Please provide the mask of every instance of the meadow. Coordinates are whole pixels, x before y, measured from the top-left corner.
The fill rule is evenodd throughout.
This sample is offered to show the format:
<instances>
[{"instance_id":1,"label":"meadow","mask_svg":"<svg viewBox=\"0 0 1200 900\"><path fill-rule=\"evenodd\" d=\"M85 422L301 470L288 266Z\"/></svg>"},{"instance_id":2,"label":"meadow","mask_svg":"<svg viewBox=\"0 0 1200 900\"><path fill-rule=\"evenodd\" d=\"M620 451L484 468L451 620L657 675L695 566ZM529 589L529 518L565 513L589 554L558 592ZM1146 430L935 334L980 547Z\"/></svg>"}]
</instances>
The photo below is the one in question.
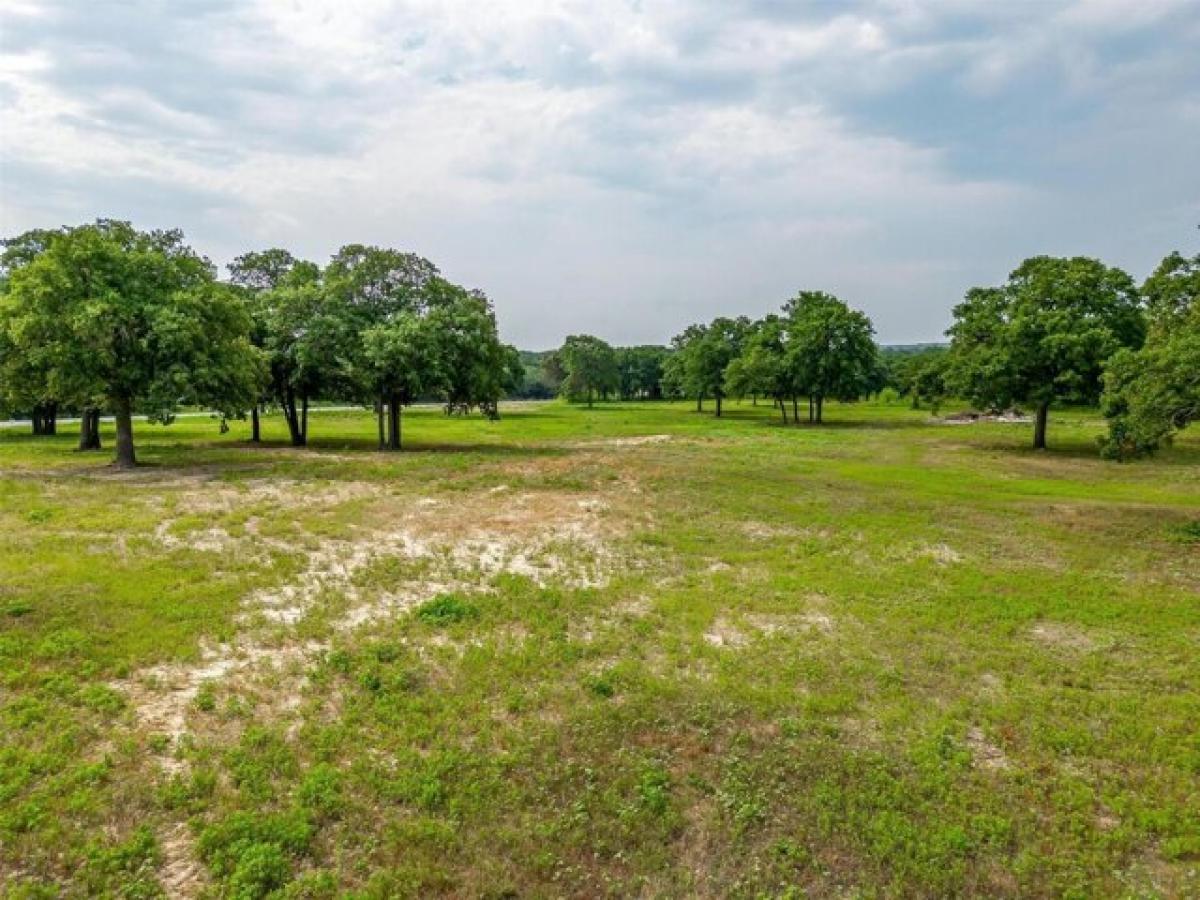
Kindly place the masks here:
<instances>
[{"instance_id":1,"label":"meadow","mask_svg":"<svg viewBox=\"0 0 1200 900\"><path fill-rule=\"evenodd\" d=\"M404 453L379 453L369 412L315 412L308 449L289 448L282 418L265 419L263 446L250 445L248 424L184 418L169 427L137 425L139 469L116 471L108 453L78 454L74 425L49 438L0 430L0 897L113 897L1179 897L1200 895L1200 438L1190 433L1149 462L1107 463L1095 451L1105 423L1093 409L1053 410L1048 451L1030 450L1028 423L938 424L902 403L829 404L824 426L783 426L768 405L728 404L721 420L686 403L604 403L590 410L553 402L504 406L498 423L419 407L404 413Z\"/></svg>"}]
</instances>

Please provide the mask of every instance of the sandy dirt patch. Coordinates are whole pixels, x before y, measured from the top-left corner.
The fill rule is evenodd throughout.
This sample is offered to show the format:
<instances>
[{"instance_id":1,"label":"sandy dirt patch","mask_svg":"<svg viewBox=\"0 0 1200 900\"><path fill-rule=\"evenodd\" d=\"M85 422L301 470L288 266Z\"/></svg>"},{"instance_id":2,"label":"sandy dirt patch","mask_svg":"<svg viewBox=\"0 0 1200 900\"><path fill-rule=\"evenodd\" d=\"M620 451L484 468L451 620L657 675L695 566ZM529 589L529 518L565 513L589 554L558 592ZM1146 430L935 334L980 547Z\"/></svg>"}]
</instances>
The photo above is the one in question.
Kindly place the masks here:
<instances>
[{"instance_id":1,"label":"sandy dirt patch","mask_svg":"<svg viewBox=\"0 0 1200 900\"><path fill-rule=\"evenodd\" d=\"M1079 652L1084 652L1096 649L1096 643L1087 633L1080 628L1062 623L1046 622L1038 622L1029 631L1029 635L1036 641L1048 647Z\"/></svg>"},{"instance_id":2,"label":"sandy dirt patch","mask_svg":"<svg viewBox=\"0 0 1200 900\"><path fill-rule=\"evenodd\" d=\"M1001 771L1010 768L1010 761L1002 749L997 745L988 739L983 730L977 726L973 726L967 732L966 741L973 757L975 766L980 769L992 771Z\"/></svg>"}]
</instances>

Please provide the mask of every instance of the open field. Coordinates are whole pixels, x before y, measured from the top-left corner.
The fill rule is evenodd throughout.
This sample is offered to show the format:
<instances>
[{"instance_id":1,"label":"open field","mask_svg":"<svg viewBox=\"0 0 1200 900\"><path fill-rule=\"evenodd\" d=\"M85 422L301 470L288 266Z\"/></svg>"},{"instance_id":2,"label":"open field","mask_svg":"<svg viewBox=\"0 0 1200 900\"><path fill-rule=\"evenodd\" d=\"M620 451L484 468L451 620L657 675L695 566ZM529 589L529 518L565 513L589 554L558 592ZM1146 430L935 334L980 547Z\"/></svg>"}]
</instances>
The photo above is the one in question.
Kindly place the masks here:
<instances>
[{"instance_id":1,"label":"open field","mask_svg":"<svg viewBox=\"0 0 1200 900\"><path fill-rule=\"evenodd\" d=\"M1029 424L938 425L901 405L830 406L827 427L782 427L766 406L730 405L721 421L683 405L604 404L591 411L554 403L511 408L497 424L420 409L404 415L406 453L378 454L369 413L314 415L310 449L286 448L282 421L266 420L267 446L249 446L244 422L222 437L211 420L138 427L139 471L117 473L104 454L78 455L72 426L53 439L0 431L0 895L7 896L342 896L585 897L1200 896L1200 436L1192 435L1151 463L1106 464L1094 452L1103 423L1088 410L1052 413L1049 453L1028 450Z\"/></svg>"}]
</instances>

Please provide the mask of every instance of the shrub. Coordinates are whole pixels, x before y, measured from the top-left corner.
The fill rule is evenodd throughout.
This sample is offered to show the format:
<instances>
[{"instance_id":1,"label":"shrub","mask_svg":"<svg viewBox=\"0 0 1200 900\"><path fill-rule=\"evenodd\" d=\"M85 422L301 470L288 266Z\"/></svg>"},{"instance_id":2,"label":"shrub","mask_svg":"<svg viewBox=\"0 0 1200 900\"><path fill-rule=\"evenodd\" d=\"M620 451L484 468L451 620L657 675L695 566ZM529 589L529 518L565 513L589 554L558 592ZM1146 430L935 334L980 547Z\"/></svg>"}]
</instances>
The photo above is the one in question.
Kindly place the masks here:
<instances>
[{"instance_id":1,"label":"shrub","mask_svg":"<svg viewBox=\"0 0 1200 900\"><path fill-rule=\"evenodd\" d=\"M417 616L423 621L440 627L470 619L478 618L480 612L477 607L454 594L443 594L423 604L417 608Z\"/></svg>"},{"instance_id":2,"label":"shrub","mask_svg":"<svg viewBox=\"0 0 1200 900\"><path fill-rule=\"evenodd\" d=\"M323 816L333 816L339 813L342 807L342 783L340 773L332 766L326 763L319 763L304 778L298 790L298 799L303 807Z\"/></svg>"}]
</instances>

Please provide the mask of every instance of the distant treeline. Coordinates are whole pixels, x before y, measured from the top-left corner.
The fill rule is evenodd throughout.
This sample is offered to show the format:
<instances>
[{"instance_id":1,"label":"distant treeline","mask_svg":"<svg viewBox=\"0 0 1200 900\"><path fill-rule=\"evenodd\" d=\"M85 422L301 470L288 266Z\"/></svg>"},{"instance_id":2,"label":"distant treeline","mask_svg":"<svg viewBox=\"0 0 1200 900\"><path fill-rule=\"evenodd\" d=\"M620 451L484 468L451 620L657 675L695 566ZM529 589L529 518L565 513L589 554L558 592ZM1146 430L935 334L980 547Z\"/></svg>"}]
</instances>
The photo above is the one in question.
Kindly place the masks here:
<instances>
[{"instance_id":1,"label":"distant treeline","mask_svg":"<svg viewBox=\"0 0 1200 900\"><path fill-rule=\"evenodd\" d=\"M948 344L879 348L870 318L828 293L804 290L762 319L722 317L688 326L666 346L613 347L594 335L574 334L553 352L520 352L500 340L493 306L484 293L451 283L426 258L392 249L349 243L323 267L278 248L242 254L229 265L226 280L174 230L141 232L125 221L100 220L78 227L33 230L3 242L0 258L0 412L29 415L36 434L53 434L61 411L81 415L80 450L99 448L102 411L116 417L118 465L134 465L132 414L167 423L181 406L197 405L252 422L252 441L259 441L259 412L280 410L297 447L308 441L308 407L318 399L362 404L376 412L380 449L400 449L402 408L418 400L438 400L450 414L477 410L494 419L502 397L560 397L578 401L688 399L720 416L726 398L762 398L773 403L784 423L822 423L826 400L849 402L891 390L919 405L957 396L984 407L1030 406L1035 415L1034 446L1045 447L1049 409L1056 403L1100 403L1111 424L1102 450L1116 458L1149 454L1200 415L1200 258L1171 253L1141 287L1124 272L1093 259L1037 257L1024 261L1002 286L972 288L955 308Z\"/></svg>"},{"instance_id":2,"label":"distant treeline","mask_svg":"<svg viewBox=\"0 0 1200 900\"><path fill-rule=\"evenodd\" d=\"M1200 415L1200 258L1171 253L1141 287L1124 272L1093 259L1037 257L1024 261L1001 286L972 288L955 310L948 343L878 348L870 318L827 293L802 290L778 312L758 320L722 317L686 328L666 347L615 348L591 335L571 335L557 351L528 356L529 375L547 395L554 392L587 405L610 397L694 399L699 411L710 400L718 417L725 398L768 398L786 422L800 422L802 401L808 422L821 424L825 400L849 402L891 390L917 407L926 402L936 408L946 397L960 397L985 408L1030 407L1035 416L1034 447L1045 448L1049 409L1056 403L1100 403L1111 425L1101 447L1105 456L1128 458L1151 453Z\"/></svg>"}]
</instances>

